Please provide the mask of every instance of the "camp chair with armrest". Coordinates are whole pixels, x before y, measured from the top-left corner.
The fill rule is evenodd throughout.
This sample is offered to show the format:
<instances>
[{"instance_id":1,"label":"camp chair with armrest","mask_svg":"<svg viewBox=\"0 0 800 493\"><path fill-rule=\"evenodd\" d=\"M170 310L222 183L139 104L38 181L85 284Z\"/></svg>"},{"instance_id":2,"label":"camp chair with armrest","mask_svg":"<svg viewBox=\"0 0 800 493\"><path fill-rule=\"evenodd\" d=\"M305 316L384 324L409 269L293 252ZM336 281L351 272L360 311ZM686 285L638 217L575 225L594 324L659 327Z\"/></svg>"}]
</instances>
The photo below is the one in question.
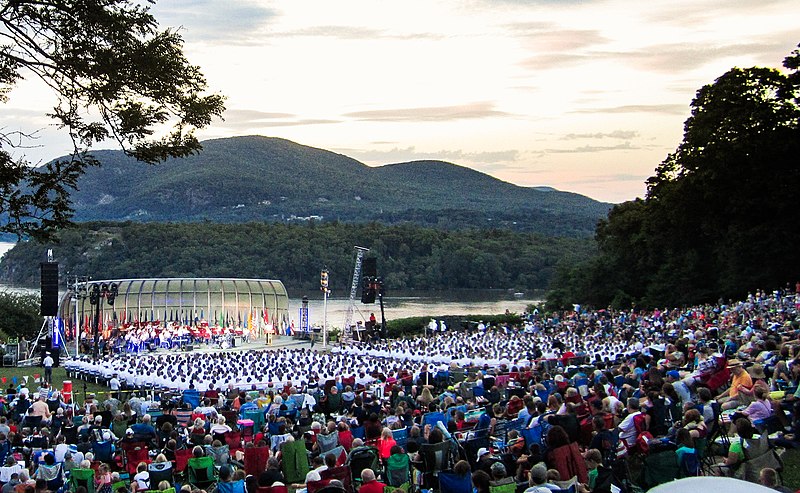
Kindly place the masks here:
<instances>
[{"instance_id":1,"label":"camp chair with armrest","mask_svg":"<svg viewBox=\"0 0 800 493\"><path fill-rule=\"evenodd\" d=\"M203 457L193 457L188 460L187 467L188 483L193 486L199 489L203 489L207 490L217 482L213 458L205 456Z\"/></svg>"},{"instance_id":2,"label":"camp chair with armrest","mask_svg":"<svg viewBox=\"0 0 800 493\"><path fill-rule=\"evenodd\" d=\"M153 486L158 486L161 481L166 481L172 485L174 484L173 475L173 468L171 462L164 462L162 463L151 463L148 467L148 472L150 476L150 484Z\"/></svg>"},{"instance_id":3,"label":"camp chair with armrest","mask_svg":"<svg viewBox=\"0 0 800 493\"><path fill-rule=\"evenodd\" d=\"M86 488L87 493L95 493L95 473L93 469L73 468L70 472L69 487L70 491L75 492L79 486Z\"/></svg>"},{"instance_id":4,"label":"camp chair with armrest","mask_svg":"<svg viewBox=\"0 0 800 493\"><path fill-rule=\"evenodd\" d=\"M406 447L408 438L408 428L402 428L400 429L396 429L392 431L393 438L398 446L402 447L405 451Z\"/></svg>"},{"instance_id":5,"label":"camp chair with armrest","mask_svg":"<svg viewBox=\"0 0 800 493\"><path fill-rule=\"evenodd\" d=\"M378 477L381 471L380 460L380 456L377 448L369 446L363 446L352 449L348 457L347 462L351 472L352 484L361 484L361 472L366 469L372 469Z\"/></svg>"},{"instance_id":6,"label":"camp chair with armrest","mask_svg":"<svg viewBox=\"0 0 800 493\"><path fill-rule=\"evenodd\" d=\"M300 440L282 442L280 448L282 459L281 461L282 471L287 482L292 483L300 483L304 481L307 473L309 472L309 464L307 452L304 441Z\"/></svg>"},{"instance_id":7,"label":"camp chair with armrest","mask_svg":"<svg viewBox=\"0 0 800 493\"><path fill-rule=\"evenodd\" d=\"M699 454L696 452L687 452L682 455L679 467L679 478L693 477L701 475L701 464Z\"/></svg>"},{"instance_id":8,"label":"camp chair with armrest","mask_svg":"<svg viewBox=\"0 0 800 493\"><path fill-rule=\"evenodd\" d=\"M272 485L274 486L260 487L257 488L257 493L288 493L289 491L288 486L282 485Z\"/></svg>"},{"instance_id":9,"label":"camp chair with armrest","mask_svg":"<svg viewBox=\"0 0 800 493\"><path fill-rule=\"evenodd\" d=\"M392 454L387 460L386 483L391 486L399 486L409 481L410 477L410 462L408 454L404 453Z\"/></svg>"},{"instance_id":10,"label":"camp chair with armrest","mask_svg":"<svg viewBox=\"0 0 800 493\"><path fill-rule=\"evenodd\" d=\"M92 445L92 451L96 460L109 464L113 462L114 449L112 441L105 441L103 442L94 442Z\"/></svg>"},{"instance_id":11,"label":"camp chair with armrest","mask_svg":"<svg viewBox=\"0 0 800 493\"><path fill-rule=\"evenodd\" d=\"M189 449L179 449L175 451L175 474L185 474L188 464L189 459L192 458L192 451Z\"/></svg>"},{"instance_id":12,"label":"camp chair with armrest","mask_svg":"<svg viewBox=\"0 0 800 493\"><path fill-rule=\"evenodd\" d=\"M351 470L348 465L342 465L333 468L329 468L320 472L321 479L336 479L342 482L346 491L352 491L352 483Z\"/></svg>"},{"instance_id":13,"label":"camp chair with armrest","mask_svg":"<svg viewBox=\"0 0 800 493\"><path fill-rule=\"evenodd\" d=\"M449 440L434 444L420 444L419 454L421 458L421 464L419 469L423 476L423 486L432 487L438 484L437 476L441 472L450 470L453 465L453 445Z\"/></svg>"},{"instance_id":14,"label":"camp chair with armrest","mask_svg":"<svg viewBox=\"0 0 800 493\"><path fill-rule=\"evenodd\" d=\"M247 474L257 476L266 470L270 452L269 447L249 447L244 449L244 469Z\"/></svg>"},{"instance_id":15,"label":"camp chair with armrest","mask_svg":"<svg viewBox=\"0 0 800 493\"><path fill-rule=\"evenodd\" d=\"M246 492L245 482L241 479L237 481L225 482L217 482L216 487L216 493L229 493Z\"/></svg>"},{"instance_id":16,"label":"camp chair with armrest","mask_svg":"<svg viewBox=\"0 0 800 493\"><path fill-rule=\"evenodd\" d=\"M463 476L459 476L454 473L448 472L441 472L438 476L440 491L451 493L473 493L471 475L467 474Z\"/></svg>"},{"instance_id":17,"label":"camp chair with armrest","mask_svg":"<svg viewBox=\"0 0 800 493\"><path fill-rule=\"evenodd\" d=\"M231 455L235 454L235 452L243 449L242 444L242 439L241 432L237 431L231 431L224 434L224 443L229 447Z\"/></svg>"},{"instance_id":18,"label":"camp chair with armrest","mask_svg":"<svg viewBox=\"0 0 800 493\"><path fill-rule=\"evenodd\" d=\"M132 475L136 474L138 464L141 462L150 463L149 453L147 447L138 447L125 451L125 467L127 472Z\"/></svg>"},{"instance_id":19,"label":"camp chair with armrest","mask_svg":"<svg viewBox=\"0 0 800 493\"><path fill-rule=\"evenodd\" d=\"M735 474L738 479L742 479L746 481L758 483L760 471L767 466L774 469L780 474L783 470L783 462L774 449L770 446L767 434L763 434L758 437L750 439L742 439L742 447L745 457Z\"/></svg>"},{"instance_id":20,"label":"camp chair with armrest","mask_svg":"<svg viewBox=\"0 0 800 493\"><path fill-rule=\"evenodd\" d=\"M335 448L338 444L338 433L334 432L329 434L321 434L317 435L317 444L319 448L320 453L324 455L327 452Z\"/></svg>"},{"instance_id":21,"label":"camp chair with armrest","mask_svg":"<svg viewBox=\"0 0 800 493\"><path fill-rule=\"evenodd\" d=\"M517 486L515 481L509 482L497 485L491 485L490 483L489 490L490 493L516 493Z\"/></svg>"}]
</instances>

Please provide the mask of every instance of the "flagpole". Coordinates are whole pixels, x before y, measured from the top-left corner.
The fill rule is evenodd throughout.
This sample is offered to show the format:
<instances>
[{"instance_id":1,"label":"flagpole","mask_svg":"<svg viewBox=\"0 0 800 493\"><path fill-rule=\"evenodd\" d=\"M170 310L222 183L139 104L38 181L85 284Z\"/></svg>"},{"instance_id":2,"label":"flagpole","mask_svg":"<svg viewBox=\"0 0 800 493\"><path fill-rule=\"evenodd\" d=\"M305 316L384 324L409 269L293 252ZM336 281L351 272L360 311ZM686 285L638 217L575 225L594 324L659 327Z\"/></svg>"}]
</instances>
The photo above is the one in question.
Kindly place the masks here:
<instances>
[{"instance_id":1,"label":"flagpole","mask_svg":"<svg viewBox=\"0 0 800 493\"><path fill-rule=\"evenodd\" d=\"M324 296L323 301L323 349L327 347L327 301L329 290L329 274L327 269L323 269L321 273L320 282L322 291ZM313 332L311 335L313 344Z\"/></svg>"},{"instance_id":2,"label":"flagpole","mask_svg":"<svg viewBox=\"0 0 800 493\"><path fill-rule=\"evenodd\" d=\"M324 305L323 312L324 310L323 327L323 349L327 348L327 306L328 292L327 287L324 291ZM312 336L313 338L313 333Z\"/></svg>"}]
</instances>

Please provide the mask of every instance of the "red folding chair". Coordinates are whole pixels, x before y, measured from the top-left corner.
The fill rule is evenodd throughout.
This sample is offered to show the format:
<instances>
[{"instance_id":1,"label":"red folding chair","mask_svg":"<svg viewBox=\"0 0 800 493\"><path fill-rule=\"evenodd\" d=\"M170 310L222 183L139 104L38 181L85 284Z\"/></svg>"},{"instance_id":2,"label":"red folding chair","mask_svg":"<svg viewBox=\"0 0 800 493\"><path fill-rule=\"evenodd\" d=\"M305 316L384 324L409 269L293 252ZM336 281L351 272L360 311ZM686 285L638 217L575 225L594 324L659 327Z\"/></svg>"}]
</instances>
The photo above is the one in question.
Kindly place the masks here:
<instances>
[{"instance_id":1,"label":"red folding chair","mask_svg":"<svg viewBox=\"0 0 800 493\"><path fill-rule=\"evenodd\" d=\"M191 449L179 449L175 451L176 460L175 467L176 473L182 474L186 471L188 464L188 460L192 457L192 453Z\"/></svg>"},{"instance_id":2,"label":"red folding chair","mask_svg":"<svg viewBox=\"0 0 800 493\"><path fill-rule=\"evenodd\" d=\"M242 450L242 436L241 432L237 431L233 431L225 433L225 442L229 447L232 457L236 451Z\"/></svg>"},{"instance_id":3,"label":"red folding chair","mask_svg":"<svg viewBox=\"0 0 800 493\"><path fill-rule=\"evenodd\" d=\"M267 487L257 487L257 493L288 493L288 486L271 486Z\"/></svg>"},{"instance_id":4,"label":"red folding chair","mask_svg":"<svg viewBox=\"0 0 800 493\"><path fill-rule=\"evenodd\" d=\"M141 448L136 448L128 450L125 455L126 459L126 470L130 476L137 474L137 465L141 462L150 463L149 452L145 446Z\"/></svg>"},{"instance_id":5,"label":"red folding chair","mask_svg":"<svg viewBox=\"0 0 800 493\"><path fill-rule=\"evenodd\" d=\"M244 469L246 474L257 476L266 470L270 452L269 447L249 447L244 449Z\"/></svg>"}]
</instances>

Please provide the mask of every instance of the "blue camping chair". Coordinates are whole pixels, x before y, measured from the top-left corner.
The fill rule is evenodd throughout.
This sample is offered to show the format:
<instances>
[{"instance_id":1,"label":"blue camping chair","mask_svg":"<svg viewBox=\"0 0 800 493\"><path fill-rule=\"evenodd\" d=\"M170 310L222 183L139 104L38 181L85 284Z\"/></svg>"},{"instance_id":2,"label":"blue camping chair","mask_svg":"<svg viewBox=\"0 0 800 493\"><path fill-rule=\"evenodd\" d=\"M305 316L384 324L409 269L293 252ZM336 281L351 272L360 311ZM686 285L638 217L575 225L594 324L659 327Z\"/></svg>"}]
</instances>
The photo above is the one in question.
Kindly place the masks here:
<instances>
[{"instance_id":1,"label":"blue camping chair","mask_svg":"<svg viewBox=\"0 0 800 493\"><path fill-rule=\"evenodd\" d=\"M441 412L430 412L423 415L422 422L422 429L427 425L431 425L432 428L435 427L438 422L440 422L446 425L447 421L446 416Z\"/></svg>"},{"instance_id":2,"label":"blue camping chair","mask_svg":"<svg viewBox=\"0 0 800 493\"><path fill-rule=\"evenodd\" d=\"M463 476L459 476L453 473L440 472L438 476L440 491L451 493L472 493L473 491L471 477L469 474Z\"/></svg>"},{"instance_id":3,"label":"blue camping chair","mask_svg":"<svg viewBox=\"0 0 800 493\"><path fill-rule=\"evenodd\" d=\"M182 397L184 403L189 405L190 409L194 409L200 406L200 393L195 389L188 389L183 392Z\"/></svg>"},{"instance_id":4,"label":"blue camping chair","mask_svg":"<svg viewBox=\"0 0 800 493\"><path fill-rule=\"evenodd\" d=\"M405 450L407 445L408 437L408 428L403 428L401 429L392 430L393 440L394 438L395 442Z\"/></svg>"}]
</instances>

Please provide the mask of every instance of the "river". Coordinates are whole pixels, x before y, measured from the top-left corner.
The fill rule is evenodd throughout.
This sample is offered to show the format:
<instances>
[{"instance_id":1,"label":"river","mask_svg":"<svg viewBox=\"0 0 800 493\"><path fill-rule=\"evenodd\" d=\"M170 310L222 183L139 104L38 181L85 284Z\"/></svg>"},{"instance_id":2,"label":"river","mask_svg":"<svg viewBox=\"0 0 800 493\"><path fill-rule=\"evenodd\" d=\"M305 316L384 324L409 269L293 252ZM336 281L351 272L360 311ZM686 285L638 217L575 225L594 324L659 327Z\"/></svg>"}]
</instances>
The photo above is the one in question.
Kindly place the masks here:
<instances>
[{"instance_id":1,"label":"river","mask_svg":"<svg viewBox=\"0 0 800 493\"><path fill-rule=\"evenodd\" d=\"M409 291L394 293L389 289L384 299L385 316L387 320L416 316L442 315L499 314L508 311L521 314L527 305L541 301L542 293L524 293L515 295L503 290L491 290ZM329 326L342 327L349 303L349 298L335 297L327 301L327 318ZM324 305L321 292L309 293L309 320L312 325L322 325L325 315ZM352 321L367 321L373 312L379 321L381 317L379 304L360 304L360 297L356 302ZM290 291L289 313L291 318L298 325L302 294L291 293L291 286L286 286ZM29 293L39 293L37 289L20 288L0 284L0 290L10 290ZM0 256L15 246L14 242L0 242Z\"/></svg>"}]
</instances>

